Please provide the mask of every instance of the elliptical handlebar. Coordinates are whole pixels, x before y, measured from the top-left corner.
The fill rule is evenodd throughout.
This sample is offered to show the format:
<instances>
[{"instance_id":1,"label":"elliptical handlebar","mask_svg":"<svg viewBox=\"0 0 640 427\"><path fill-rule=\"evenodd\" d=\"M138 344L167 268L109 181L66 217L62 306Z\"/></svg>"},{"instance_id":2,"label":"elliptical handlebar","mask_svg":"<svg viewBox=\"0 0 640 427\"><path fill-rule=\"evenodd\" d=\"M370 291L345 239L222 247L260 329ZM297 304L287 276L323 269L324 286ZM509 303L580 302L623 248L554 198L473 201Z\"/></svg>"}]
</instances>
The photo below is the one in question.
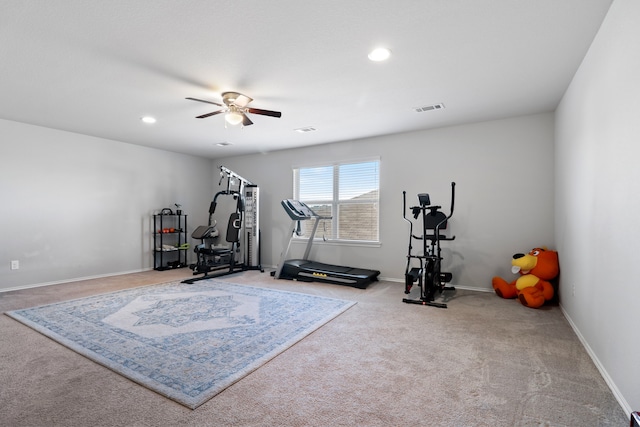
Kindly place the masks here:
<instances>
[{"instance_id":1,"label":"elliptical handlebar","mask_svg":"<svg viewBox=\"0 0 640 427\"><path fill-rule=\"evenodd\" d=\"M406 218L406 191L403 191L403 219L410 224L410 239L411 241L411 236L413 236L413 222L410 220Z\"/></svg>"},{"instance_id":2,"label":"elliptical handlebar","mask_svg":"<svg viewBox=\"0 0 640 427\"><path fill-rule=\"evenodd\" d=\"M455 182L451 182L451 205L450 214L447 218L451 218L453 214L454 210L455 194L455 188L456 184Z\"/></svg>"},{"instance_id":3,"label":"elliptical handlebar","mask_svg":"<svg viewBox=\"0 0 640 427\"><path fill-rule=\"evenodd\" d=\"M403 218L408 221L406 217L406 191L403 191Z\"/></svg>"},{"instance_id":4,"label":"elliptical handlebar","mask_svg":"<svg viewBox=\"0 0 640 427\"><path fill-rule=\"evenodd\" d=\"M406 191L403 191L403 219L408 222L411 226L411 231L413 226L413 222L409 219L407 219L406 214ZM419 207L412 207L409 209L412 209L414 216L414 218L417 218L416 209L419 214L421 208Z\"/></svg>"},{"instance_id":5,"label":"elliptical handlebar","mask_svg":"<svg viewBox=\"0 0 640 427\"><path fill-rule=\"evenodd\" d=\"M436 236L438 236L438 242L440 239L445 240L454 240L456 236L448 237L450 238L440 237L439 234L440 230L440 226L445 223L453 216L455 199L455 187L456 183L455 182L451 182L451 207L449 215L439 223L436 225L435 230Z\"/></svg>"},{"instance_id":6,"label":"elliptical handlebar","mask_svg":"<svg viewBox=\"0 0 640 427\"><path fill-rule=\"evenodd\" d=\"M433 228L439 240L454 240L456 236L448 237L440 236L440 227L448 221L453 216L455 205L455 189L456 183L451 181L451 202L450 213L440 222ZM424 205L411 207L414 218L415 220L420 213L429 210L432 214L440 210L441 206L422 204ZM414 238L422 241L423 237L413 235L413 222L406 217L406 191L403 191L403 219L410 224L410 234ZM428 194L427 199L428 201Z\"/></svg>"},{"instance_id":7,"label":"elliptical handlebar","mask_svg":"<svg viewBox=\"0 0 640 427\"><path fill-rule=\"evenodd\" d=\"M456 183L451 181L451 202L450 213L447 217L447 219L451 218L453 214L455 205L455 189ZM427 209L433 212L441 209L441 206L431 205L423 205L419 206L410 207L412 209L422 210ZM403 191L403 217L405 220L410 222L410 220L406 218L406 191Z\"/></svg>"}]
</instances>

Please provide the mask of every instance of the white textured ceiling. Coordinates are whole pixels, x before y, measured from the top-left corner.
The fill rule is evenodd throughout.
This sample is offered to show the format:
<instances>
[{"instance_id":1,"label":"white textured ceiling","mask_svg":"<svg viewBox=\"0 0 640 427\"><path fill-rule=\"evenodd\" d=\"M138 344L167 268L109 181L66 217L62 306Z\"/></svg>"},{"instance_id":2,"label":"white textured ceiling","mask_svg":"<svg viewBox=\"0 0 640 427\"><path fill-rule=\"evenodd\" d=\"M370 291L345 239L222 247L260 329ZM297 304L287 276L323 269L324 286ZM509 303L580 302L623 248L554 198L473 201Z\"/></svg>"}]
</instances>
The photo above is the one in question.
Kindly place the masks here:
<instances>
[{"instance_id":1,"label":"white textured ceiling","mask_svg":"<svg viewBox=\"0 0 640 427\"><path fill-rule=\"evenodd\" d=\"M110 0L0 0L0 118L173 151L215 158L368 137L554 110L577 69L611 4L609 0ZM281 111L282 118L249 115L254 125L243 128L225 128L222 114L199 120L194 117L216 110L217 106L185 100L186 96L220 102L221 91L237 91L254 98L251 107ZM390 48L393 56L386 63L373 63L366 58L369 50L380 45ZM412 108L443 102L443 110L417 113ZM139 119L148 114L158 119L154 125L144 125ZM293 129L312 126L315 132L299 133ZM232 144L226 147L216 146L223 141Z\"/></svg>"}]
</instances>

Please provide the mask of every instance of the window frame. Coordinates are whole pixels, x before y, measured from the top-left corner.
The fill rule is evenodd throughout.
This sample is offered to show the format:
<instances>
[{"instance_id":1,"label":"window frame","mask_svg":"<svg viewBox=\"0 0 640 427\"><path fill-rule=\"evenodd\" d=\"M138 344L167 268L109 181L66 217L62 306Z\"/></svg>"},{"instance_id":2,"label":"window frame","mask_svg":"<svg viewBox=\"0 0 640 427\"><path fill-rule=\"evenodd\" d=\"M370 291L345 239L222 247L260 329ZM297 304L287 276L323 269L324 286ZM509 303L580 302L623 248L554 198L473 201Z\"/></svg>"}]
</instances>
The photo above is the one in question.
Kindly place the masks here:
<instances>
[{"instance_id":1,"label":"window frame","mask_svg":"<svg viewBox=\"0 0 640 427\"><path fill-rule=\"evenodd\" d=\"M332 194L331 199L309 199L301 200L312 207L317 204L327 204L331 206L331 227L337 237L339 234L339 209L340 205L348 205L369 204L374 203L376 206L376 232L377 236L375 240L367 240L351 239L332 237L327 239L322 234L322 224L318 225L318 230L314 239L314 243L342 245L357 246L380 246L380 193L381 169L382 163L380 157L370 157L357 159L338 161L320 162L312 164L296 165L292 167L293 183L293 198L300 201L300 169L326 168L331 167L333 170L333 177ZM377 162L377 198L356 200L350 199L340 200L340 166L353 165ZM300 236L294 235L294 241L307 241L309 236Z\"/></svg>"}]
</instances>

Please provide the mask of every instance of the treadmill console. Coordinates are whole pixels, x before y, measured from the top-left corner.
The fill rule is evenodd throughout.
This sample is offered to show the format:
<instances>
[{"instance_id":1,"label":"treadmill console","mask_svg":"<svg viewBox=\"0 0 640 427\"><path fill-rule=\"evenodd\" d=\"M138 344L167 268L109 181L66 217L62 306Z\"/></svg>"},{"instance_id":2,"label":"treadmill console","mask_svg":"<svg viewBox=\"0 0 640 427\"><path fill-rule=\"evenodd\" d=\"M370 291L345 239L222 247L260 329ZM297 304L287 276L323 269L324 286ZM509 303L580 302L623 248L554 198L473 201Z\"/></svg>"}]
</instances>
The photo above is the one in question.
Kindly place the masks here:
<instances>
[{"instance_id":1,"label":"treadmill console","mask_svg":"<svg viewBox=\"0 0 640 427\"><path fill-rule=\"evenodd\" d=\"M300 201L292 199L285 199L281 203L285 210L292 220L297 221L303 220L307 220L319 216L309 208L306 204Z\"/></svg>"}]
</instances>

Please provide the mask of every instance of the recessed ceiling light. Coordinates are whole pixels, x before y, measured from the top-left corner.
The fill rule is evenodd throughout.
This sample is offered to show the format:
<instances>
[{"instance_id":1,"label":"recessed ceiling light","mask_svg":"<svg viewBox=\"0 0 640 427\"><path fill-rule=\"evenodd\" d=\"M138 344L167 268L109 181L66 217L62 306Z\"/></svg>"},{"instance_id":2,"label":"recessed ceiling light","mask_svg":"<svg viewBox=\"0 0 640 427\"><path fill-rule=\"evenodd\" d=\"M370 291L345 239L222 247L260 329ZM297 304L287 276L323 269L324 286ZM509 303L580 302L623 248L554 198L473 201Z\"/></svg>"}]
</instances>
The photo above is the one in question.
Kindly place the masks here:
<instances>
[{"instance_id":1,"label":"recessed ceiling light","mask_svg":"<svg viewBox=\"0 0 640 427\"><path fill-rule=\"evenodd\" d=\"M156 119L154 117L148 116L144 116L146 117L142 117L141 119L144 123L151 124L156 123Z\"/></svg>"},{"instance_id":2,"label":"recessed ceiling light","mask_svg":"<svg viewBox=\"0 0 640 427\"><path fill-rule=\"evenodd\" d=\"M306 127L294 129L294 131L301 133L304 133L316 131L317 129L313 127L309 126L310 127Z\"/></svg>"},{"instance_id":3,"label":"recessed ceiling light","mask_svg":"<svg viewBox=\"0 0 640 427\"><path fill-rule=\"evenodd\" d=\"M388 48L386 48L380 47L382 48L377 48L372 51L368 54L368 58L372 61L378 62L387 60L390 56L391 52Z\"/></svg>"}]
</instances>

